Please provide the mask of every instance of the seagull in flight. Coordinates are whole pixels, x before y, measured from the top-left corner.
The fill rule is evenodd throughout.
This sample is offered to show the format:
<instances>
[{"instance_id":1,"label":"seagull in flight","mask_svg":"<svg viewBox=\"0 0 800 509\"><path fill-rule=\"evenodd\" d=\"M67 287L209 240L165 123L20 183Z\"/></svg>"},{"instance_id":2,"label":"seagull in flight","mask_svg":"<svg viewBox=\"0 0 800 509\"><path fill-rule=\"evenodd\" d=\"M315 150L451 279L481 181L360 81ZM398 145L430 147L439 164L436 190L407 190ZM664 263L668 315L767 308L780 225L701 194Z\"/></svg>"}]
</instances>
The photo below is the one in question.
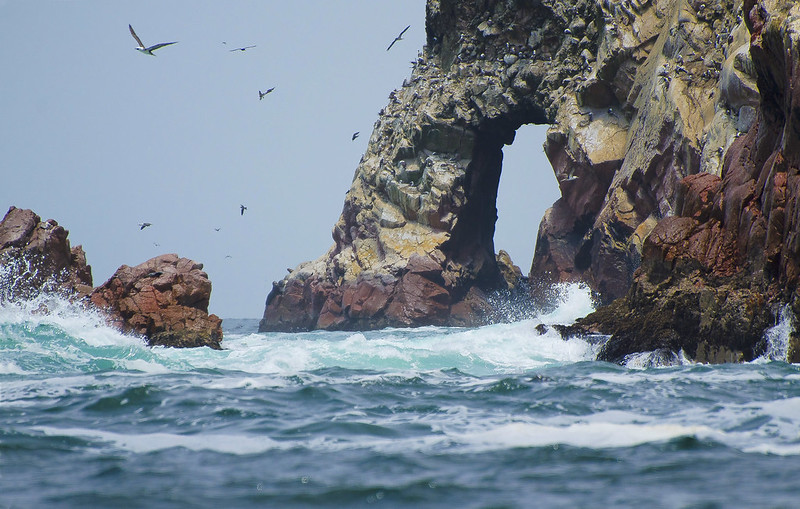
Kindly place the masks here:
<instances>
[{"instance_id":1,"label":"seagull in flight","mask_svg":"<svg viewBox=\"0 0 800 509\"><path fill-rule=\"evenodd\" d=\"M265 96L270 93L276 88L274 87L268 89L264 92L261 92L259 89L259 100L262 100L264 96Z\"/></svg>"},{"instance_id":2,"label":"seagull in flight","mask_svg":"<svg viewBox=\"0 0 800 509\"><path fill-rule=\"evenodd\" d=\"M248 208L245 206L240 204L240 215L243 215L246 209Z\"/></svg>"},{"instance_id":3,"label":"seagull in flight","mask_svg":"<svg viewBox=\"0 0 800 509\"><path fill-rule=\"evenodd\" d=\"M138 224L139 228L140 226L140 230L142 230L152 225L151 223L147 222L143 222Z\"/></svg>"},{"instance_id":4,"label":"seagull in flight","mask_svg":"<svg viewBox=\"0 0 800 509\"><path fill-rule=\"evenodd\" d=\"M250 45L248 46L247 46L236 48L229 50L229 52L241 51L243 52L247 50L248 49L256 47L256 45Z\"/></svg>"},{"instance_id":5,"label":"seagull in flight","mask_svg":"<svg viewBox=\"0 0 800 509\"><path fill-rule=\"evenodd\" d=\"M410 24L391 42L392 43L388 46L386 51L389 51L394 44L402 39L403 34L410 28Z\"/></svg>"},{"instance_id":6,"label":"seagull in flight","mask_svg":"<svg viewBox=\"0 0 800 509\"><path fill-rule=\"evenodd\" d=\"M359 136L360 132L354 132L352 136L351 141L355 140Z\"/></svg>"},{"instance_id":7,"label":"seagull in flight","mask_svg":"<svg viewBox=\"0 0 800 509\"><path fill-rule=\"evenodd\" d=\"M171 45L177 43L177 41L174 42L160 43L147 47L145 47L141 40L137 35L131 25L129 23L129 29L131 34L139 45L135 49L143 53L155 56L153 52L154 51L165 46Z\"/></svg>"}]
</instances>

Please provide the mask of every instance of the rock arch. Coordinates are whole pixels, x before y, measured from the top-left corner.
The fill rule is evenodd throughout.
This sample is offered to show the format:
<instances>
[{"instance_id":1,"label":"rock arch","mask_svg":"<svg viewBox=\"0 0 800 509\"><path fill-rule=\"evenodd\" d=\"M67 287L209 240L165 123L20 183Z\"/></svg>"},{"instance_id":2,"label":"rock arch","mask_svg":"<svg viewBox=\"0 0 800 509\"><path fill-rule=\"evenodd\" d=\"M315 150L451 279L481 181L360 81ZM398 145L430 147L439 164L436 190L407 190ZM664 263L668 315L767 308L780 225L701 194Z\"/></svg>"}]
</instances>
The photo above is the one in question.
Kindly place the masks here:
<instances>
[{"instance_id":1,"label":"rock arch","mask_svg":"<svg viewBox=\"0 0 800 509\"><path fill-rule=\"evenodd\" d=\"M429 0L427 6L427 44L402 87L392 92L377 121L333 232L334 246L319 259L302 264L272 287L260 330L357 329L432 324L469 325L492 318L486 292L507 286L493 249L497 188L502 168L502 150L522 124L550 124L545 147L563 195L542 218L530 277L540 281L586 281L607 301L626 292L639 259L642 242L660 218L672 214L680 178L699 171L718 172L722 155L733 137L743 100L738 100L736 117L719 106L719 74L732 43L744 43L732 36L721 43L717 34L741 30L725 1L701 9L684 0ZM732 74L747 86L747 76L738 71Z\"/></svg>"}]
</instances>

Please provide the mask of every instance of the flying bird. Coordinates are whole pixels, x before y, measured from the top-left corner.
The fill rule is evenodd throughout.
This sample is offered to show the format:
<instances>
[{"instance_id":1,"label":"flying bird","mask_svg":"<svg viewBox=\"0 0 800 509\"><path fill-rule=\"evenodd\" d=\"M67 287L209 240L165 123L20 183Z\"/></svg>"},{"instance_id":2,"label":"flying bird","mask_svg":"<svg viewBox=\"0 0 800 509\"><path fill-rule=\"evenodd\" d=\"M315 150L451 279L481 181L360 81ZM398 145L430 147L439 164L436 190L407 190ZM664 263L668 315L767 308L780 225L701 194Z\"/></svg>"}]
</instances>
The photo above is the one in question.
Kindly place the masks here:
<instances>
[{"instance_id":1,"label":"flying bird","mask_svg":"<svg viewBox=\"0 0 800 509\"><path fill-rule=\"evenodd\" d=\"M246 209L247 211L247 207L243 205L240 205L240 215L243 215L245 211Z\"/></svg>"},{"instance_id":2,"label":"flying bird","mask_svg":"<svg viewBox=\"0 0 800 509\"><path fill-rule=\"evenodd\" d=\"M215 227L214 230L218 232L222 229L221 228Z\"/></svg>"},{"instance_id":3,"label":"flying bird","mask_svg":"<svg viewBox=\"0 0 800 509\"><path fill-rule=\"evenodd\" d=\"M357 139L360 133L361 132L354 132L352 136L351 141Z\"/></svg>"},{"instance_id":4,"label":"flying bird","mask_svg":"<svg viewBox=\"0 0 800 509\"><path fill-rule=\"evenodd\" d=\"M386 51L389 51L394 44L402 39L403 34L410 28L410 24L391 42L392 43L388 46Z\"/></svg>"},{"instance_id":5,"label":"flying bird","mask_svg":"<svg viewBox=\"0 0 800 509\"><path fill-rule=\"evenodd\" d=\"M263 92L259 90L259 100L262 100L264 96L265 96L270 93L276 88L274 87L272 87Z\"/></svg>"},{"instance_id":6,"label":"flying bird","mask_svg":"<svg viewBox=\"0 0 800 509\"><path fill-rule=\"evenodd\" d=\"M250 45L248 46L236 48L229 50L231 52L237 51L241 51L243 52L247 50L248 49L256 47L256 45Z\"/></svg>"},{"instance_id":7,"label":"flying bird","mask_svg":"<svg viewBox=\"0 0 800 509\"><path fill-rule=\"evenodd\" d=\"M177 43L177 41L174 42L160 43L147 47L145 47L141 40L137 35L131 25L129 23L129 29L131 34L139 45L135 49L143 53L155 56L153 52L154 51L165 46L171 45Z\"/></svg>"},{"instance_id":8,"label":"flying bird","mask_svg":"<svg viewBox=\"0 0 800 509\"><path fill-rule=\"evenodd\" d=\"M143 222L138 224L139 228L140 226L140 230L142 230L152 225L151 223L147 222Z\"/></svg>"}]
</instances>

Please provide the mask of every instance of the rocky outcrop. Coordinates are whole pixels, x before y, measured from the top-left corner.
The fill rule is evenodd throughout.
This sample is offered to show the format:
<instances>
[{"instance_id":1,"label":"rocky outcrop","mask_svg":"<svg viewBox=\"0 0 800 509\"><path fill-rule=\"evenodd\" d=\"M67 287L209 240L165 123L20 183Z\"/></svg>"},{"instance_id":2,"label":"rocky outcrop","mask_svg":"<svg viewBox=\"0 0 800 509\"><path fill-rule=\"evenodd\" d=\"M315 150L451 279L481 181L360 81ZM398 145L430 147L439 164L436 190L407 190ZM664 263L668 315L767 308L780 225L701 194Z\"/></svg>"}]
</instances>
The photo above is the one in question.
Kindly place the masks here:
<instances>
[{"instance_id":1,"label":"rocky outcrop","mask_svg":"<svg viewBox=\"0 0 800 509\"><path fill-rule=\"evenodd\" d=\"M91 293L91 301L95 306L105 311L114 325L124 331L137 333L146 337L149 345L162 345L178 347L189 347L206 346L219 350L222 337L221 320L216 315L208 314L211 285L206 273L201 270L203 266L191 260L172 254L166 254L151 259L135 267L121 266L110 279Z\"/></svg>"},{"instance_id":2,"label":"rocky outcrop","mask_svg":"<svg viewBox=\"0 0 800 509\"><path fill-rule=\"evenodd\" d=\"M0 223L0 302L8 300L29 299L44 291L78 298L88 295L92 288L92 280L91 267L87 265L85 255L81 246L71 247L68 238L68 231L51 219L44 221L31 210L17 208L12 206Z\"/></svg>"},{"instance_id":3,"label":"rocky outcrop","mask_svg":"<svg viewBox=\"0 0 800 509\"><path fill-rule=\"evenodd\" d=\"M219 349L222 336L221 321L217 316L208 314L211 284L201 265L173 254L159 256L135 267L122 266L108 281L96 289L92 289L92 274L81 245L71 249L67 231L54 220L41 221L40 217L30 210L19 209L12 206L0 224L0 302L26 300L45 294L54 294L84 304L92 303L106 313L111 324L124 332L133 332L145 336L149 344L181 347L204 346Z\"/></svg>"},{"instance_id":4,"label":"rocky outcrop","mask_svg":"<svg viewBox=\"0 0 800 509\"><path fill-rule=\"evenodd\" d=\"M729 58L753 70L761 99L753 117L747 120L726 152L721 177L705 174L694 175L681 180L677 215L661 220L643 244L642 263L629 294L613 305L613 312L604 308L580 321L580 326L613 334L600 356L609 360L621 360L629 353L657 348L680 349L697 360L713 362L751 359L764 353L763 330L773 322L779 308L786 306L797 316L800 311L800 204L798 200L800 186L800 100L800 5L786 1L746 1L743 6L749 34L749 57L739 50ZM794 332L790 346L789 361L800 361L800 342ZM750 94L733 95L741 87L733 87L723 99Z\"/></svg>"},{"instance_id":5,"label":"rocky outcrop","mask_svg":"<svg viewBox=\"0 0 800 509\"><path fill-rule=\"evenodd\" d=\"M333 231L334 247L319 259L301 265L272 287L260 330L335 329L434 324L476 324L491 319L490 294L507 287L496 258L493 240L503 145L512 143L516 129L525 123L550 124L545 147L563 195L543 217L529 277L532 288L543 288L556 281L581 281L590 285L603 303L626 295L640 261L645 240L661 219L676 215L682 178L702 172L717 175L737 135L751 130L759 102L756 69L749 53L750 37L740 2L695 0L493 0L489 1L429 0L427 6L427 42L403 86L390 94L388 105L382 110ZM415 268L421 259L427 268L422 272Z\"/></svg>"}]
</instances>

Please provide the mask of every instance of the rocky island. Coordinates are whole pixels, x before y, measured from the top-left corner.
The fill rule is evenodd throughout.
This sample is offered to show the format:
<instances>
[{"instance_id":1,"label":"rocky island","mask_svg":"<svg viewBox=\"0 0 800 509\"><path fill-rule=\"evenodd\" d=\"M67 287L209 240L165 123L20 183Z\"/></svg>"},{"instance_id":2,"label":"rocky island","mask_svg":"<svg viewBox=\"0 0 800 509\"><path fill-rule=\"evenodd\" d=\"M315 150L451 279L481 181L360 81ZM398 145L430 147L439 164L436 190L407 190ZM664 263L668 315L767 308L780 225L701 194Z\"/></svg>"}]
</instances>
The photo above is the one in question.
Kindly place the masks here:
<instances>
[{"instance_id":1,"label":"rocky island","mask_svg":"<svg viewBox=\"0 0 800 509\"><path fill-rule=\"evenodd\" d=\"M219 350L222 338L221 319L208 312L211 284L200 263L172 254L161 255L134 267L124 265L103 285L93 289L91 269L81 246L71 247L68 238L69 232L52 219L44 221L33 211L12 206L0 223L0 302L32 299L43 293L58 295L97 309L106 316L109 324L126 333L131 332L144 337L148 344L181 347L207 346Z\"/></svg>"},{"instance_id":2,"label":"rocky island","mask_svg":"<svg viewBox=\"0 0 800 509\"><path fill-rule=\"evenodd\" d=\"M380 114L333 231L333 247L318 259L300 265L272 287L259 330L362 329L395 326L483 324L492 317L489 295L498 290L518 287L520 280L495 253L496 196L502 169L502 150L522 124L550 124L544 147L562 192L539 225L535 255L528 276L533 300L537 290L556 282L584 282L604 306L571 328L572 333L596 332L612 335L600 357L616 361L633 352L658 349L683 350L690 358L714 362L754 359L763 349L763 333L783 307L798 312L798 211L794 211L798 170L798 101L800 6L789 0L518 0L492 1L428 0L426 17L427 41L409 78L394 92Z\"/></svg>"}]
</instances>

